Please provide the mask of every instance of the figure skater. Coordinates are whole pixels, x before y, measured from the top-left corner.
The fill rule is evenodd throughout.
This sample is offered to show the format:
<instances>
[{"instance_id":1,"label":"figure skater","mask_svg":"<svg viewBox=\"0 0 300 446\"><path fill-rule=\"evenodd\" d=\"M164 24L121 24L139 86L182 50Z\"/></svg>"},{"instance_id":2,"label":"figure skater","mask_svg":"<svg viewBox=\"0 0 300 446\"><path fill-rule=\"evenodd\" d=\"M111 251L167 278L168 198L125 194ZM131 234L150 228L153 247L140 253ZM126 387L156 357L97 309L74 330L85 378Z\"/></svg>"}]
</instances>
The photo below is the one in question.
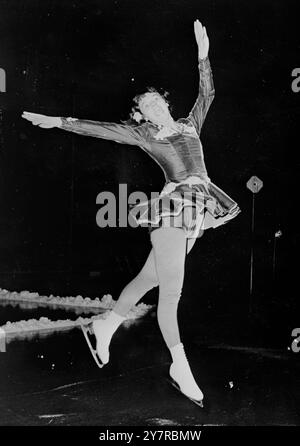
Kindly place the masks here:
<instances>
[{"instance_id":1,"label":"figure skater","mask_svg":"<svg viewBox=\"0 0 300 446\"><path fill-rule=\"evenodd\" d=\"M56 127L76 133L114 141L125 144L139 146L155 160L163 170L166 181L165 185L159 197L136 205L130 209L129 215L140 225L148 225L152 248L144 265L138 274L123 290L113 309L105 320L99 319L82 328L91 351L97 364L101 367L109 362L109 347L113 335L125 319L129 311L150 289L159 286L159 294L157 312L158 323L164 340L171 354L172 362L169 371L172 384L182 393L202 408L204 396L195 380L189 365L180 336L177 318L177 310L183 285L186 254L190 252L196 240L202 236L205 229L218 227L236 216L240 211L238 204L212 182L207 174L201 143L199 138L202 126L215 94L211 69L208 57L209 41L205 27L197 19L194 23L194 32L198 48L199 84L199 95L188 117L174 120L169 111L169 105L164 96L152 89L136 97L131 117L137 121L136 125L101 122L61 117L54 117L24 112L22 117L43 128ZM91 344L95 341L95 349Z\"/></svg>"}]
</instances>

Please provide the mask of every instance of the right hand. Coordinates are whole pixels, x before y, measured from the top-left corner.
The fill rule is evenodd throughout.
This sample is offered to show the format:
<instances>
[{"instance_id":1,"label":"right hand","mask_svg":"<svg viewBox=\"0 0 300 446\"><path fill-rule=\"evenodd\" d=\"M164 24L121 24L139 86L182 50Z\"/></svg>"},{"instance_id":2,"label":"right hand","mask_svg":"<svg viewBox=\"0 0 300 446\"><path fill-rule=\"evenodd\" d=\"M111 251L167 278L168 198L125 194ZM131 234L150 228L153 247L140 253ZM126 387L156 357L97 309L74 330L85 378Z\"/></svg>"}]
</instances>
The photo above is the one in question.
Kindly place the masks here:
<instances>
[{"instance_id":1,"label":"right hand","mask_svg":"<svg viewBox=\"0 0 300 446\"><path fill-rule=\"evenodd\" d=\"M53 117L40 114L32 113L23 111L22 118L23 118L29 121L34 125L36 125L43 128L47 128L60 127L62 123L62 121L60 117Z\"/></svg>"},{"instance_id":2,"label":"right hand","mask_svg":"<svg viewBox=\"0 0 300 446\"><path fill-rule=\"evenodd\" d=\"M194 21L194 32L196 40L198 47L199 58L202 59L206 58L208 56L209 46L209 40L207 35L206 28L204 25L203 27L201 23L198 19Z\"/></svg>"}]
</instances>

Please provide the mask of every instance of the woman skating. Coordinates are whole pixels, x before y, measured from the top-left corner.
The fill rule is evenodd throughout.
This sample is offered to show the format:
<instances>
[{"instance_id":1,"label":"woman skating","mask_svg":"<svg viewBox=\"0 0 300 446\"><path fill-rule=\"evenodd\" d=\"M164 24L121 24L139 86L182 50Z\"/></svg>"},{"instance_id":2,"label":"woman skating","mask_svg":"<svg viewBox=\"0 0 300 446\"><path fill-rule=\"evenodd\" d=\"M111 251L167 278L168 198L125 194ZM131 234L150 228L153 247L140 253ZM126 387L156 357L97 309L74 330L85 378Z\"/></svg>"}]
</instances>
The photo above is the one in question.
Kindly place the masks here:
<instances>
[{"instance_id":1,"label":"woman skating","mask_svg":"<svg viewBox=\"0 0 300 446\"><path fill-rule=\"evenodd\" d=\"M206 170L202 148L199 137L204 120L215 94L210 64L208 57L209 42L205 28L197 19L194 23L194 31L198 49L199 75L199 92L198 97L188 117L175 121L169 111L169 104L157 91L151 90L135 98L136 105L133 117L139 121L139 125L120 124L68 118L52 117L25 112L21 115L34 124L44 128L58 127L64 130L141 147L157 162L164 171L166 183L159 197L134 206L129 214L137 223L149 226L152 249L141 271L123 290L113 310L105 320L96 320L83 330L97 364L101 367L109 362L109 347L113 334L126 318L127 312L151 289L159 285L159 293L157 313L158 323L163 337L172 357L172 363L169 371L172 382L183 394L201 406L203 402L203 394L195 380L186 357L180 336L177 319L177 310L183 284L185 259L186 255L192 248L197 238L201 237L205 229L214 228L225 223L236 216L240 211L237 203L211 181ZM96 338L96 349L92 347L90 340L94 334Z\"/></svg>"}]
</instances>

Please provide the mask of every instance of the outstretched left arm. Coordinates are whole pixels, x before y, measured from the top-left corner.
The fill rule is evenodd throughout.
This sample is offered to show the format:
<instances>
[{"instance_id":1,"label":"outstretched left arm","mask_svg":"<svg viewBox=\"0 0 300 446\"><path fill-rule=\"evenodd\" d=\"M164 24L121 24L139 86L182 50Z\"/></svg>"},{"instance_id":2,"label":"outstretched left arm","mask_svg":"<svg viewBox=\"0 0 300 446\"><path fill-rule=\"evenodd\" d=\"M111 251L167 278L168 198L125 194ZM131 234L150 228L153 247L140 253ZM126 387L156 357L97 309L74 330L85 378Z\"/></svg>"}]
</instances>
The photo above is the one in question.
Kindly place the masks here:
<instances>
[{"instance_id":1,"label":"outstretched left arm","mask_svg":"<svg viewBox=\"0 0 300 446\"><path fill-rule=\"evenodd\" d=\"M188 117L193 123L199 135L201 130L201 129L209 108L215 96L215 92L212 73L209 60L208 58L209 42L205 27L202 26L198 19L194 23L194 32L198 47L199 71L199 91L197 99Z\"/></svg>"}]
</instances>

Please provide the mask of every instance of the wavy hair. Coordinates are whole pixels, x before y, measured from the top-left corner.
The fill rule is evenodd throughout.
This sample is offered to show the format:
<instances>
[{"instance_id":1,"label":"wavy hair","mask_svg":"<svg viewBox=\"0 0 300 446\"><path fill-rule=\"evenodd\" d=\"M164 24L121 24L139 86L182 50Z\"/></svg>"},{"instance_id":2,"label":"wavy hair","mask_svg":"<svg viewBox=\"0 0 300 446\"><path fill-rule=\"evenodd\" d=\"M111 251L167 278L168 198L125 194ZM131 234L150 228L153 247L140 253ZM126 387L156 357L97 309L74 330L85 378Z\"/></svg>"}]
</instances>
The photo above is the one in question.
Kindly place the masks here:
<instances>
[{"instance_id":1,"label":"wavy hair","mask_svg":"<svg viewBox=\"0 0 300 446\"><path fill-rule=\"evenodd\" d=\"M135 105L132 107L130 115L130 120L126 122L129 122L133 124L136 123L141 124L141 123L146 121L142 113L141 112L139 105L141 101L147 94L152 93L159 95L169 106L170 107L169 101L167 99L169 92L166 91L161 89L161 92L156 89L157 88L151 87L147 87L147 91L141 94L137 94L133 99Z\"/></svg>"}]
</instances>

